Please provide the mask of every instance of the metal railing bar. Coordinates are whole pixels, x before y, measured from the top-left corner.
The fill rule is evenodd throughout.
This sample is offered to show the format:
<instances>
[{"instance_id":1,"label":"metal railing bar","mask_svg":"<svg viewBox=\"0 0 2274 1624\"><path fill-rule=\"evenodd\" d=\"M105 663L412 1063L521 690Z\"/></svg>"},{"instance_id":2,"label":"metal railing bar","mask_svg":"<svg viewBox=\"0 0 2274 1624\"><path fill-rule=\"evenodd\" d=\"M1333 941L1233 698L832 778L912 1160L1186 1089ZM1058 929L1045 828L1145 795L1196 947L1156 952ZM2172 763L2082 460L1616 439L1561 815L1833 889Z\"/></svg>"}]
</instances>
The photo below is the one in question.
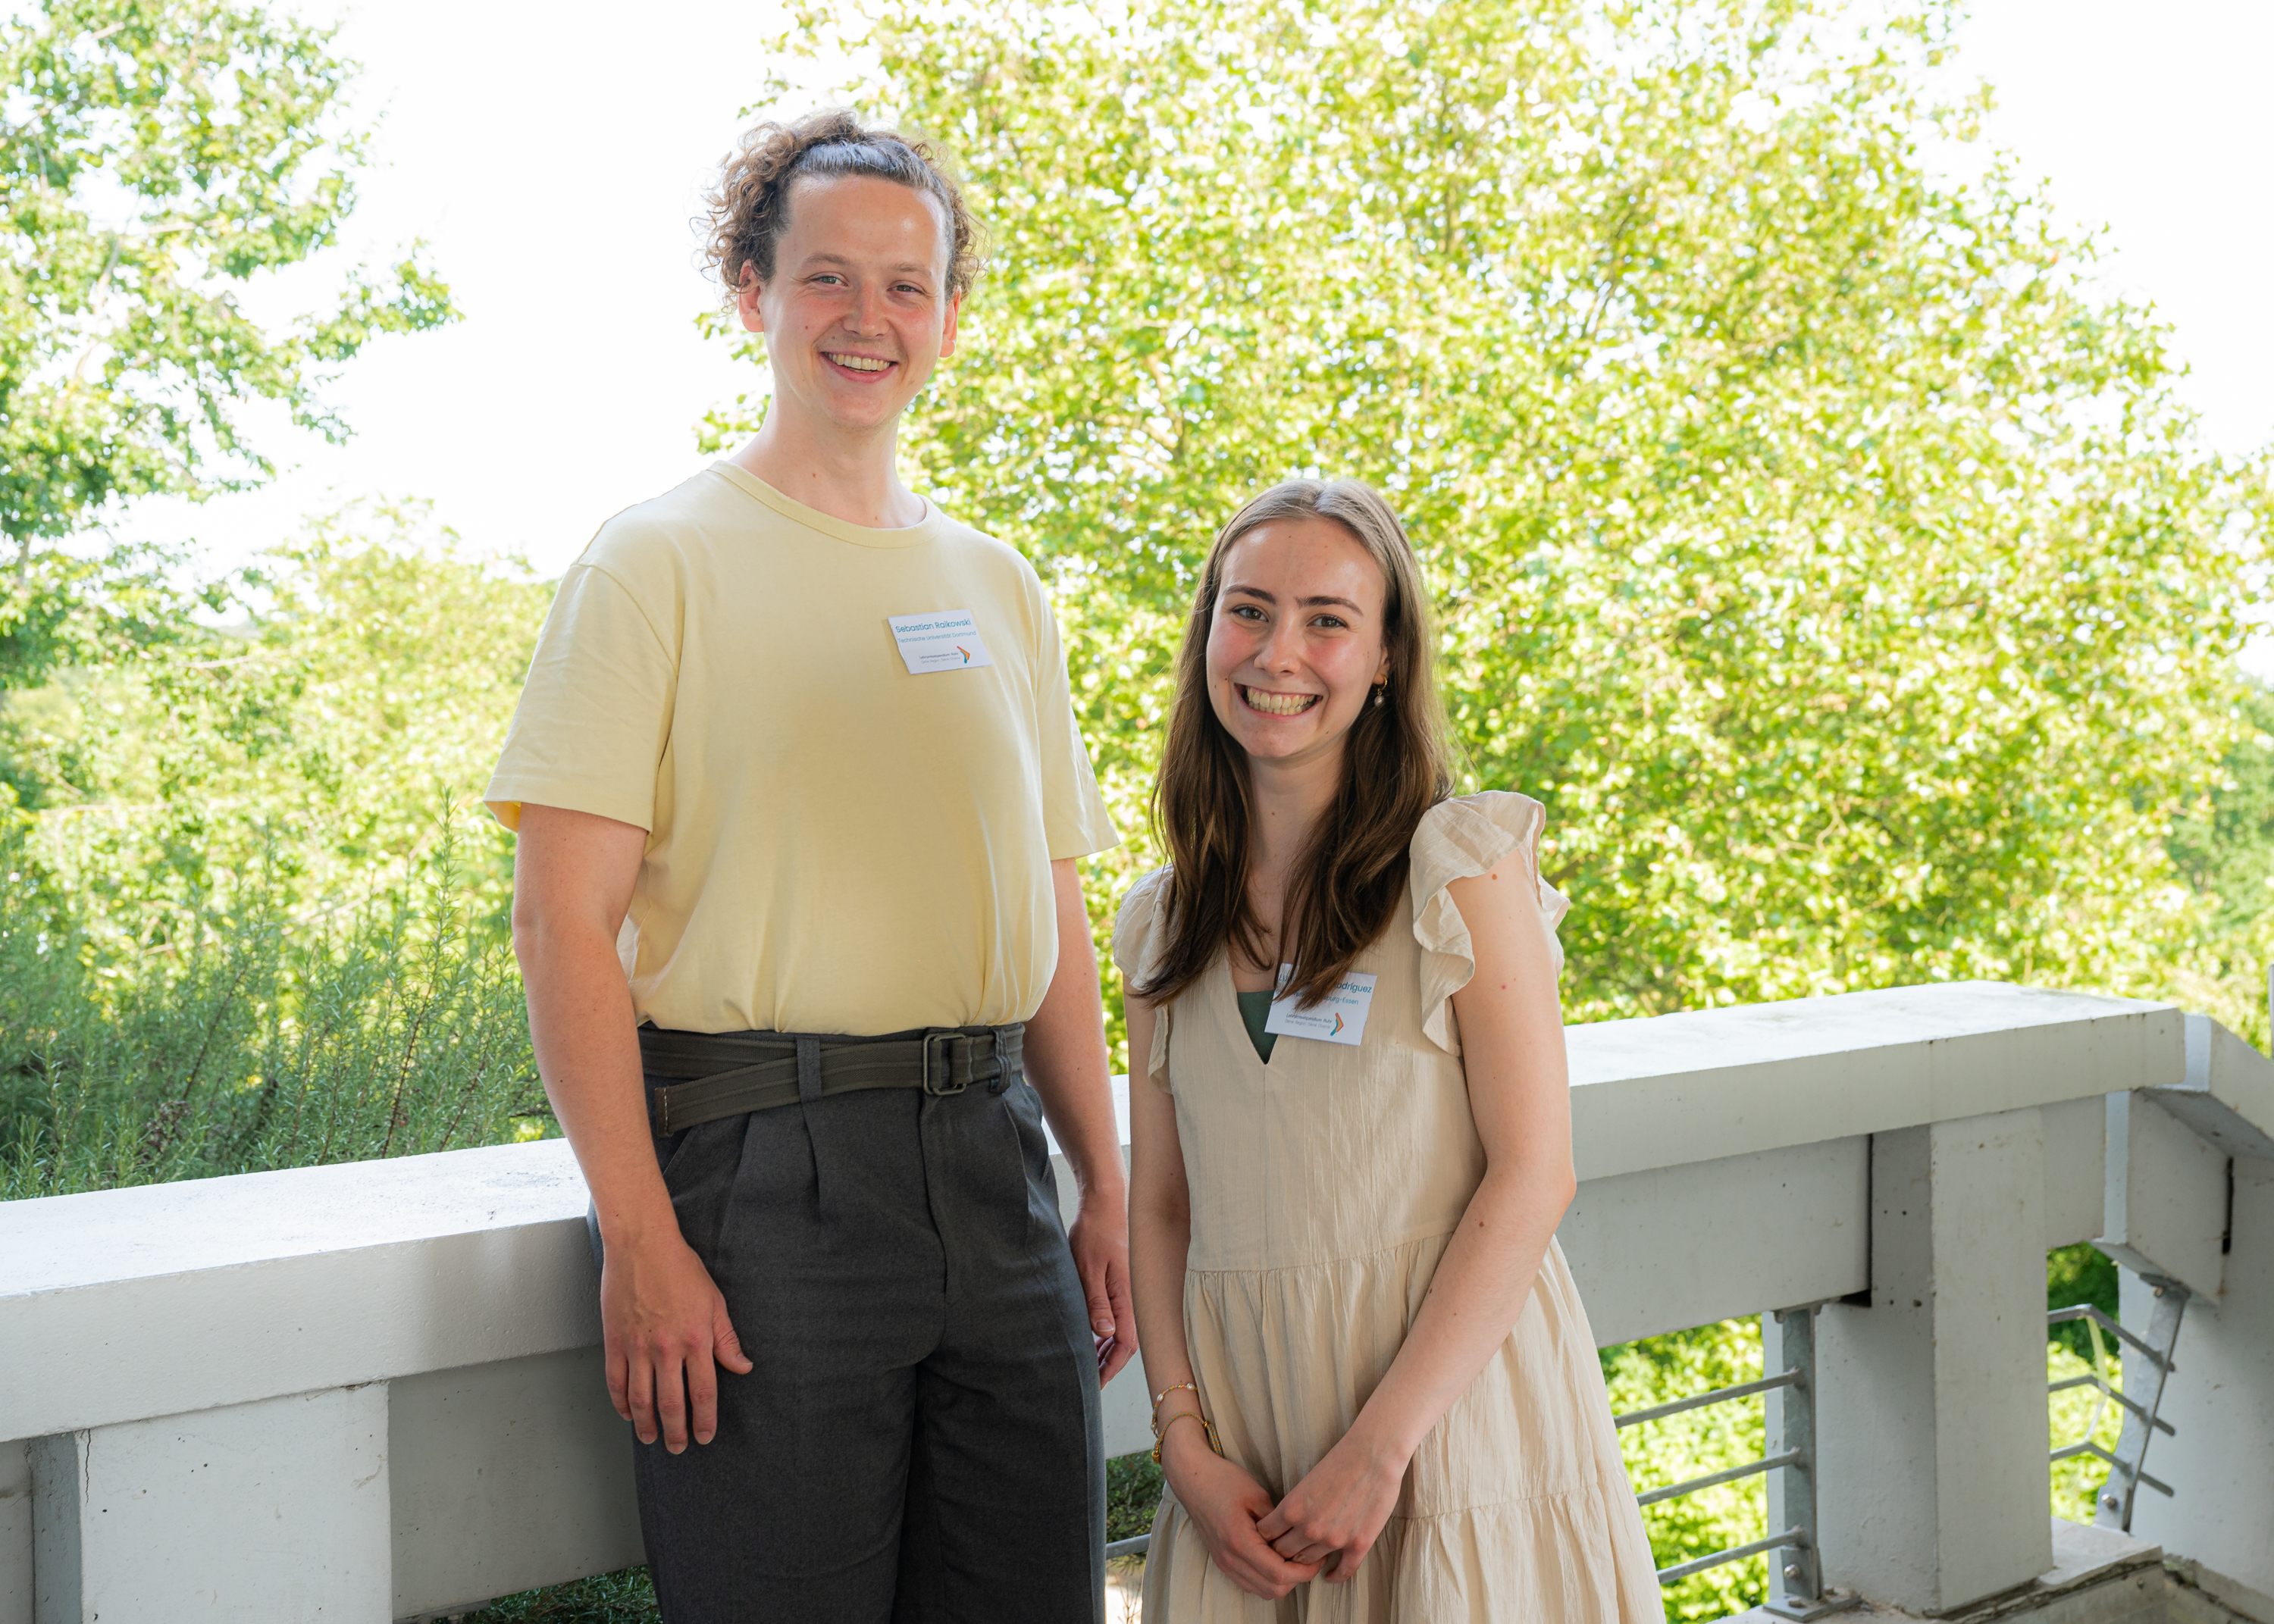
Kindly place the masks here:
<instances>
[{"instance_id":1,"label":"metal railing bar","mask_svg":"<svg viewBox=\"0 0 2274 1624\"><path fill-rule=\"evenodd\" d=\"M1615 1427L1623 1429L1691 1410L1796 1385L1799 1380L1798 1372L1788 1371L1779 1375L1704 1394L1615 1417Z\"/></svg>"},{"instance_id":2,"label":"metal railing bar","mask_svg":"<svg viewBox=\"0 0 2274 1624\"><path fill-rule=\"evenodd\" d=\"M1130 1538L1110 1543L1106 1545L1104 1554L1108 1559L1146 1554L1149 1546L1149 1533Z\"/></svg>"},{"instance_id":3,"label":"metal railing bar","mask_svg":"<svg viewBox=\"0 0 2274 1624\"><path fill-rule=\"evenodd\" d=\"M2049 1384L2048 1395L2080 1387L2090 1386L2097 1387L2108 1397L2169 1436L2176 1436L2175 1429L2167 1422L2157 1417L2152 1417L2141 1406L2126 1396L2097 1374L2083 1374Z\"/></svg>"},{"instance_id":4,"label":"metal railing bar","mask_svg":"<svg viewBox=\"0 0 2274 1624\"><path fill-rule=\"evenodd\" d=\"M1703 1488L1736 1480L1800 1462L1801 1451L1791 1450L1718 1472L1649 1492L1638 1497L1638 1505L1646 1506L1689 1493Z\"/></svg>"},{"instance_id":5,"label":"metal railing bar","mask_svg":"<svg viewBox=\"0 0 2274 1624\"><path fill-rule=\"evenodd\" d=\"M1659 1571L1656 1577L1663 1587L1692 1575L1728 1562L1781 1547L1804 1548L1805 1541L1801 1530L1796 1527L1760 1540L1727 1549L1713 1555Z\"/></svg>"},{"instance_id":6,"label":"metal railing bar","mask_svg":"<svg viewBox=\"0 0 2274 1624\"><path fill-rule=\"evenodd\" d=\"M2049 1312L2046 1317L2047 1326L2070 1320L2088 1319L2117 1336L2168 1374L2175 1368L2165 1356L2097 1307L2090 1304L2080 1304Z\"/></svg>"},{"instance_id":7,"label":"metal railing bar","mask_svg":"<svg viewBox=\"0 0 2274 1624\"><path fill-rule=\"evenodd\" d=\"M2130 1471L2137 1481L2169 1497L2173 1497L2174 1492L2170 1486L2137 1468L2128 1468L2113 1454L2089 1440L2051 1452L2050 1461L2055 1462L2082 1455L2090 1455L2115 1470Z\"/></svg>"}]
</instances>

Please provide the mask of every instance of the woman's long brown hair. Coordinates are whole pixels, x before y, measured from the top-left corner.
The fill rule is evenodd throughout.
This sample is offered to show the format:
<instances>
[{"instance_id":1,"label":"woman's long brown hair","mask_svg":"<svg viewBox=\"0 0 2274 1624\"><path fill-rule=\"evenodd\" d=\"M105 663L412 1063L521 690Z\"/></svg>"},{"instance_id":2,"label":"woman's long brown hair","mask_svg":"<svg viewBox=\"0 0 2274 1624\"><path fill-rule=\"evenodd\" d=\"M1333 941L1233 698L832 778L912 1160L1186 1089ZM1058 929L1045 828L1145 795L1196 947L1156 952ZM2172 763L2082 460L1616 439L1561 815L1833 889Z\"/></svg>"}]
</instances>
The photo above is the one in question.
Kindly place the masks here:
<instances>
[{"instance_id":1,"label":"woman's long brown hair","mask_svg":"<svg viewBox=\"0 0 2274 1624\"><path fill-rule=\"evenodd\" d=\"M1389 659L1385 703L1367 701L1344 739L1341 778L1336 797L1293 866L1283 906L1282 953L1292 944L1289 992L1313 1004L1345 974L1357 956L1389 926L1405 886L1409 846L1421 816L1452 791L1451 763L1435 676L1428 601L1412 548L1395 512L1379 493L1358 481L1290 480L1253 499L1224 527L1209 555L1178 658L1166 748L1151 800L1152 821L1173 862L1166 890L1169 946L1136 994L1156 1003L1172 998L1210 967L1218 953L1236 943L1253 963L1267 964L1269 948L1249 899L1251 802L1247 757L1216 716L1208 688L1207 647L1228 548L1262 523L1313 516L1339 524L1374 556L1385 581L1383 639Z\"/></svg>"}]
</instances>

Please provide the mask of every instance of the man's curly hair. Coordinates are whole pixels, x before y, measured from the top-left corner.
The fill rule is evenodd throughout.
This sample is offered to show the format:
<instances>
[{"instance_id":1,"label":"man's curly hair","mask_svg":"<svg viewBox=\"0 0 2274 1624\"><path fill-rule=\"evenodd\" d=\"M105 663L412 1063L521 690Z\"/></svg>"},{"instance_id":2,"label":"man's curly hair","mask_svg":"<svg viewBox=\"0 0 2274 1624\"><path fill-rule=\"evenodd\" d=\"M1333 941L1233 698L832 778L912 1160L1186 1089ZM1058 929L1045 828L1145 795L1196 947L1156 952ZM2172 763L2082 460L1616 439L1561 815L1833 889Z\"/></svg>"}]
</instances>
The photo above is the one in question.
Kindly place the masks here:
<instances>
[{"instance_id":1,"label":"man's curly hair","mask_svg":"<svg viewBox=\"0 0 2274 1624\"><path fill-rule=\"evenodd\" d=\"M761 123L746 132L723 164L716 186L704 196L708 213L705 263L718 272L731 299L739 288L746 264L763 282L772 279L776 243L789 223L791 184L802 178L863 176L895 182L933 198L940 204L949 229L948 293L958 297L968 289L980 267L978 229L943 152L926 141L885 128L864 128L850 111L833 109L811 113L791 124Z\"/></svg>"}]
</instances>

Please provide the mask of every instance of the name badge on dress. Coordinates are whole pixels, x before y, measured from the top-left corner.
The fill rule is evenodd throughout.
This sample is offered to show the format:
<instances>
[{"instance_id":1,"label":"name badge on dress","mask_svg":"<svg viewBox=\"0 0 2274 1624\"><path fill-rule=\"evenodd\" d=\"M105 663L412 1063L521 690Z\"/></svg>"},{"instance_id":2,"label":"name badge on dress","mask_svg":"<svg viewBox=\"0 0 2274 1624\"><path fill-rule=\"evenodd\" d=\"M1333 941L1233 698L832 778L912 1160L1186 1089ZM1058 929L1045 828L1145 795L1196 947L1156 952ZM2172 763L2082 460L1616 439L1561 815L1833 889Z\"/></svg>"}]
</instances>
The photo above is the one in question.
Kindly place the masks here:
<instances>
[{"instance_id":1,"label":"name badge on dress","mask_svg":"<svg viewBox=\"0 0 2274 1624\"><path fill-rule=\"evenodd\" d=\"M1346 974L1320 1002L1305 1009L1292 997L1275 996L1267 1016L1264 1031L1272 1034L1301 1037L1352 1046L1359 1045L1378 979L1374 973L1352 973ZM1284 989L1291 977L1292 965L1281 965L1277 986Z\"/></svg>"},{"instance_id":2,"label":"name badge on dress","mask_svg":"<svg viewBox=\"0 0 2274 1624\"><path fill-rule=\"evenodd\" d=\"M900 651L911 675L992 665L992 661L970 611L945 610L925 613L886 617Z\"/></svg>"}]
</instances>

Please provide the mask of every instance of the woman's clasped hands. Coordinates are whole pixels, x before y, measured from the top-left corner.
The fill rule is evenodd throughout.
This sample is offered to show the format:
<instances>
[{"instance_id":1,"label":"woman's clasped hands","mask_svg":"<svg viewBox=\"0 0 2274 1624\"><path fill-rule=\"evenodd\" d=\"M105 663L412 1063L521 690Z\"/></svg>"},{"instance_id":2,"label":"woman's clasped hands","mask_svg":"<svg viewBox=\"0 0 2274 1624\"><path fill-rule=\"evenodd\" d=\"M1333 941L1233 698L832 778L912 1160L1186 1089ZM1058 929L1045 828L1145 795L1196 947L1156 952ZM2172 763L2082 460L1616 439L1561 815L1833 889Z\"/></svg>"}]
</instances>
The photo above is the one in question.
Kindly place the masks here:
<instances>
[{"instance_id":1,"label":"woman's clasped hands","mask_svg":"<svg viewBox=\"0 0 2274 1624\"><path fill-rule=\"evenodd\" d=\"M1395 1508L1401 1489L1404 1465L1383 1459L1348 1435L1276 1504L1256 1479L1239 1466L1211 1452L1199 1426L1183 1426L1163 1440L1163 1460L1171 1487L1194 1524L1217 1568L1246 1591L1275 1601L1317 1575L1337 1583L1352 1579Z\"/></svg>"}]
</instances>

